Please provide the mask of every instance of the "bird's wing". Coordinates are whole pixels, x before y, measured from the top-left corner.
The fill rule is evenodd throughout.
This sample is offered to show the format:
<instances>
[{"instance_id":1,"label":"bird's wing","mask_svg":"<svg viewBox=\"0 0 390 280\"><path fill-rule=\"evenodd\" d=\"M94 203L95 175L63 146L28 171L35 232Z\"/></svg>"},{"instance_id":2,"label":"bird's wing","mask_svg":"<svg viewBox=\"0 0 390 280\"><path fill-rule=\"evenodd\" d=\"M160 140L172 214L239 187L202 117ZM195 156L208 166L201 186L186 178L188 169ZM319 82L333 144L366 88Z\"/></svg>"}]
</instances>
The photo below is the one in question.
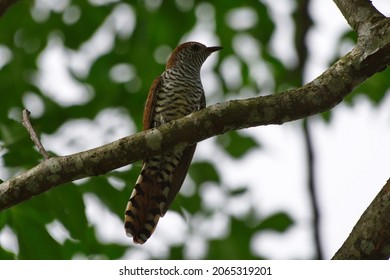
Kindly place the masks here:
<instances>
[{"instance_id":1,"label":"bird's wing","mask_svg":"<svg viewBox=\"0 0 390 280\"><path fill-rule=\"evenodd\" d=\"M172 175L172 179L170 189L167 198L166 204L161 214L162 216L166 213L176 196L180 189L187 174L193 155L195 151L196 145L192 145L185 148L182 155L180 160ZM162 85L162 80L160 75L154 81L149 91L145 107L143 119L143 129L147 130L154 127L153 121L154 111L157 95ZM204 107L204 103L200 106Z\"/></svg>"},{"instance_id":2,"label":"bird's wing","mask_svg":"<svg viewBox=\"0 0 390 280\"><path fill-rule=\"evenodd\" d=\"M163 208L162 213L162 217L166 213L176 196L181 188L181 187L186 176L194 153L196 148L196 145L192 145L185 148L178 164L173 173L172 178L171 184L167 198L165 207Z\"/></svg>"},{"instance_id":3,"label":"bird's wing","mask_svg":"<svg viewBox=\"0 0 390 280\"><path fill-rule=\"evenodd\" d=\"M167 198L166 204L161 214L163 216L167 211L181 188L186 176L194 154L197 145L195 144L185 148L182 155L180 160L172 175L172 180L170 189ZM205 98L203 94L200 104L200 109L206 108Z\"/></svg>"},{"instance_id":4,"label":"bird's wing","mask_svg":"<svg viewBox=\"0 0 390 280\"><path fill-rule=\"evenodd\" d=\"M153 82L151 87L150 88L145 106L143 118L143 129L146 130L150 129L150 128L154 127L153 122L154 107L155 107L157 93L160 89L162 84L161 76L158 76Z\"/></svg>"}]
</instances>

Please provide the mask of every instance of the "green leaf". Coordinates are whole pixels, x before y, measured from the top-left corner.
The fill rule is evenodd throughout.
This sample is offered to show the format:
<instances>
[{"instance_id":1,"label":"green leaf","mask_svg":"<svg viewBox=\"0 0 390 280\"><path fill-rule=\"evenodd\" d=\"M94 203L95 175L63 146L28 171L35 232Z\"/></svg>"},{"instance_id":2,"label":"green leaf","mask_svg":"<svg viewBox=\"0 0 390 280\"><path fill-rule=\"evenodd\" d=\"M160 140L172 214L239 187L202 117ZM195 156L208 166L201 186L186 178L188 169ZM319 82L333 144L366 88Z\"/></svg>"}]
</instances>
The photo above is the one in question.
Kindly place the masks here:
<instances>
[{"instance_id":1,"label":"green leaf","mask_svg":"<svg viewBox=\"0 0 390 280\"><path fill-rule=\"evenodd\" d=\"M195 213L200 211L201 209L201 205L202 201L199 192L195 192L195 194L189 197L178 195L175 199L170 208L172 210L176 211L184 217L185 217L185 213L186 211L192 214L196 214Z\"/></svg>"},{"instance_id":2,"label":"green leaf","mask_svg":"<svg viewBox=\"0 0 390 280\"><path fill-rule=\"evenodd\" d=\"M81 188L74 184L66 184L55 189L47 193L49 200L49 209L55 213L55 217L60 221L69 232L72 238L83 241L85 239L86 231L88 227L88 221L86 217L85 210L85 206L80 189Z\"/></svg>"},{"instance_id":3,"label":"green leaf","mask_svg":"<svg viewBox=\"0 0 390 280\"><path fill-rule=\"evenodd\" d=\"M283 232L287 230L288 228L294 224L294 222L292 219L287 213L283 212L278 212L276 213L271 215L267 217L263 220L261 222L256 228L258 230L266 230L264 229L273 230L279 232Z\"/></svg>"},{"instance_id":4,"label":"green leaf","mask_svg":"<svg viewBox=\"0 0 390 280\"><path fill-rule=\"evenodd\" d=\"M21 259L62 259L63 257L61 245L56 242L47 231L38 214L34 209L30 209L30 212L22 211L19 209L13 209L13 216L12 227L15 231L18 237L19 249L19 253L18 258Z\"/></svg>"},{"instance_id":5,"label":"green leaf","mask_svg":"<svg viewBox=\"0 0 390 280\"><path fill-rule=\"evenodd\" d=\"M231 218L230 231L224 239L210 241L210 245L207 257L207 259L219 259L223 260L232 259L242 259L246 260L253 259L257 258L251 254L250 245L252 236L254 232L253 228L249 226L245 221L241 221L234 218Z\"/></svg>"},{"instance_id":6,"label":"green leaf","mask_svg":"<svg viewBox=\"0 0 390 280\"><path fill-rule=\"evenodd\" d=\"M0 246L0 260L9 260L14 259L16 258L15 254L12 253L6 250Z\"/></svg>"},{"instance_id":7,"label":"green leaf","mask_svg":"<svg viewBox=\"0 0 390 280\"><path fill-rule=\"evenodd\" d=\"M351 102L358 96L364 95L368 97L372 101L376 104L379 104L387 94L390 88L390 78L389 80L390 72L390 67L387 68L371 77L358 87L354 90L353 94L349 95L346 99L346 101Z\"/></svg>"},{"instance_id":8,"label":"green leaf","mask_svg":"<svg viewBox=\"0 0 390 280\"><path fill-rule=\"evenodd\" d=\"M129 249L129 245L109 244L103 244L99 242L96 238L96 234L94 228L89 227L87 231L86 237L85 241L81 242L76 241L72 240L66 240L63 246L63 250L66 255L65 259L69 259L74 258L74 254L76 253L88 259L117 259L122 258L125 251Z\"/></svg>"},{"instance_id":9,"label":"green leaf","mask_svg":"<svg viewBox=\"0 0 390 280\"><path fill-rule=\"evenodd\" d=\"M243 194L247 192L248 191L247 187L240 187L238 188L237 188L233 190L229 191L229 195L232 196L238 196Z\"/></svg>"},{"instance_id":10,"label":"green leaf","mask_svg":"<svg viewBox=\"0 0 390 280\"><path fill-rule=\"evenodd\" d=\"M86 183L82 185L83 191L95 194L99 198L102 203L106 205L109 210L117 215L122 220L125 208L125 207L132 191L135 180L130 180L126 181L126 186L123 190L119 190L114 187L110 185L106 178L102 177L96 177L98 178L93 178ZM128 172L125 173L128 174Z\"/></svg>"},{"instance_id":11,"label":"green leaf","mask_svg":"<svg viewBox=\"0 0 390 280\"><path fill-rule=\"evenodd\" d=\"M218 174L216 170L212 164L204 161L205 162L196 162L190 165L189 174L196 184L198 186L203 183L206 182L212 182L219 183L220 179Z\"/></svg>"},{"instance_id":12,"label":"green leaf","mask_svg":"<svg viewBox=\"0 0 390 280\"><path fill-rule=\"evenodd\" d=\"M235 158L239 158L243 156L250 151L250 150L259 146L255 140L251 137L249 136L245 136L238 132L234 131L229 133L228 133L217 137L217 141L231 156Z\"/></svg>"}]
</instances>

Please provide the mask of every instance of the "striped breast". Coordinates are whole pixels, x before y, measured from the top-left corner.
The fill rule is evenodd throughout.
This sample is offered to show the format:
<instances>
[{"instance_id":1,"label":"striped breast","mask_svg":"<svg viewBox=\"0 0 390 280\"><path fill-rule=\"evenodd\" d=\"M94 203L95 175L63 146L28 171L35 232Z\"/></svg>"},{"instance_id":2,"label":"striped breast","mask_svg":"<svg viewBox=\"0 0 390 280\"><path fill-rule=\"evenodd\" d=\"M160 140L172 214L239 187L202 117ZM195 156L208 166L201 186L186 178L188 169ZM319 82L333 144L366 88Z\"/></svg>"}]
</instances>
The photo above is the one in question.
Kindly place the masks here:
<instances>
[{"instance_id":1,"label":"striped breast","mask_svg":"<svg viewBox=\"0 0 390 280\"><path fill-rule=\"evenodd\" d=\"M156 95L152 127L156 127L165 122L166 122L183 117L193 112L205 107L205 100L204 93L199 74L198 75L190 74L175 68L172 68L167 70L162 74L161 79L162 84L159 91Z\"/></svg>"}]
</instances>

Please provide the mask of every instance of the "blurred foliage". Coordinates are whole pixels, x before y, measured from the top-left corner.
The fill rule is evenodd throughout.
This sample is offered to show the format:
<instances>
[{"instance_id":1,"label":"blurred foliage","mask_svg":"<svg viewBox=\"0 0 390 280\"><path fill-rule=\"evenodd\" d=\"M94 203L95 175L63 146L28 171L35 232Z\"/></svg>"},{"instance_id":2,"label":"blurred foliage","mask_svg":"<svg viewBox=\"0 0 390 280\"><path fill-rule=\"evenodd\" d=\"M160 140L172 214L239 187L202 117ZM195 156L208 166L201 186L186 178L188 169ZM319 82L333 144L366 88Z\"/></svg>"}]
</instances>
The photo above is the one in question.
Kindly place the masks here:
<instances>
[{"instance_id":1,"label":"blurred foliage","mask_svg":"<svg viewBox=\"0 0 390 280\"><path fill-rule=\"evenodd\" d=\"M217 141L231 156L235 158L239 158L241 157L253 148L259 147L257 143L253 138L246 136L241 135L238 131L234 131L231 133L222 135L217 137Z\"/></svg>"},{"instance_id":2,"label":"blurred foliage","mask_svg":"<svg viewBox=\"0 0 390 280\"><path fill-rule=\"evenodd\" d=\"M296 85L293 75L289 75L293 63L287 63L275 54L271 40L275 30L275 19L270 16L269 7L262 2L253 0L239 1L208 0L146 1L30 1L20 0L0 18L0 154L2 158L2 181L34 166L42 159L20 122L21 110L27 107L32 113L32 120L37 130L44 135L59 134L59 129L71 121L88 119L93 121L105 108L121 108L140 130L144 104L149 87L154 78L164 70L164 63L172 49L184 40L196 38L205 39L223 46L224 50L218 53L214 74L220 86L207 94L210 99L219 101L241 95L277 92ZM56 188L1 213L0 218L0 232L14 233L17 246L16 253L10 251L4 244L0 244L0 259L60 259L89 258L118 259L143 249L133 245L129 238L127 243L103 240L87 214L86 196L94 195L108 211L122 222L124 209L131 190L127 186L132 185L139 173L140 165L135 163L131 168L117 170L104 177L92 178ZM265 231L285 232L294 224L289 214L280 212L263 217L249 210L238 218L228 214L227 232L221 236L204 238L207 250L199 257L207 259L241 259L267 258L260 253L254 253L251 243L253 238ZM210 216L223 209L204 209L200 191L205 184L220 185L226 200L248 194L248 188L240 186L225 186L218 171L212 161L193 162L189 172L190 181L196 188L190 195L180 196L173 206L174 211L186 210L189 215ZM217 146L235 161L261 145L254 139L240 131L217 137ZM355 90L366 94L379 103L389 86L388 69ZM169 247L166 258L186 258L187 240ZM73 86L69 87L64 79L50 76L51 67L61 69ZM65 237L60 238L49 229L61 224L60 231ZM53 53L62 54L51 58L49 67L43 65ZM240 72L235 77L228 76L233 67ZM155 258L153 254L145 250L146 257ZM293 49L293 42L283 42ZM125 232L121 226L115 231ZM261 80L259 75L270 78ZM262 74L255 72L261 67ZM70 141L69 146L78 144Z\"/></svg>"}]
</instances>

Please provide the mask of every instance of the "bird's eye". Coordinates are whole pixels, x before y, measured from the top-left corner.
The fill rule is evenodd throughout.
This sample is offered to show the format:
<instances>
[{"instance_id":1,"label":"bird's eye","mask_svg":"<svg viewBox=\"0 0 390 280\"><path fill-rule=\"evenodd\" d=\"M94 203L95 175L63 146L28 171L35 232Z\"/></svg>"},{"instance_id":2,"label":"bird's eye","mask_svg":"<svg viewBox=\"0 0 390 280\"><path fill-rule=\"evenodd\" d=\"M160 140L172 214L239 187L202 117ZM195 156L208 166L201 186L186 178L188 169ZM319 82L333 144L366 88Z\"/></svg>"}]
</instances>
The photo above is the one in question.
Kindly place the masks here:
<instances>
[{"instance_id":1,"label":"bird's eye","mask_svg":"<svg viewBox=\"0 0 390 280\"><path fill-rule=\"evenodd\" d=\"M200 46L196 44L193 44L195 45L191 45L193 46L191 47L194 52L196 52L200 51Z\"/></svg>"}]
</instances>

